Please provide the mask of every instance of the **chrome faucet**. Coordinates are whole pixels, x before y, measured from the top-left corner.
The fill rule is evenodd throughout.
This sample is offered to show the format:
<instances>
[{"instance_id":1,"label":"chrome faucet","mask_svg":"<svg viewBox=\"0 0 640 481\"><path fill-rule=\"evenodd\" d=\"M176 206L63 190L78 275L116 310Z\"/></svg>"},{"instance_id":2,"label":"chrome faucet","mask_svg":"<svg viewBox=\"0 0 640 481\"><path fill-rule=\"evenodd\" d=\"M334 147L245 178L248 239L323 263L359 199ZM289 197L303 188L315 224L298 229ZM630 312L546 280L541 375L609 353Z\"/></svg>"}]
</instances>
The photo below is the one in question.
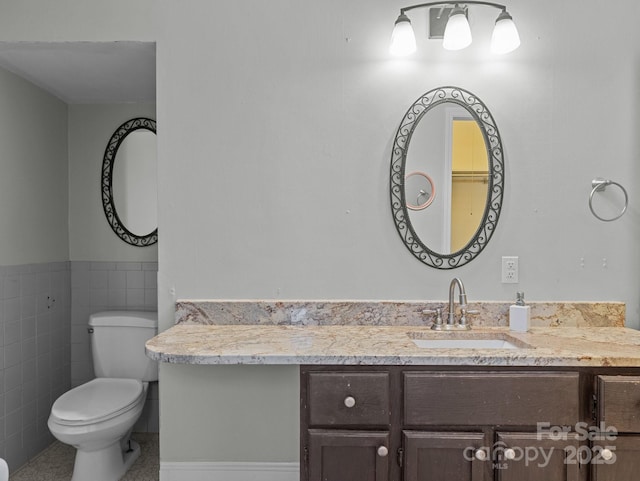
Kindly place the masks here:
<instances>
[{"instance_id":1,"label":"chrome faucet","mask_svg":"<svg viewBox=\"0 0 640 481\"><path fill-rule=\"evenodd\" d=\"M449 313L447 323L449 329L453 328L454 326L457 327L455 319L455 304L454 297L456 285L458 286L459 290L459 301L462 312L462 317L465 321L466 326L466 320L465 315L467 304L467 297L464 285L459 278L454 278L451 282L449 288L449 307L448 305Z\"/></svg>"},{"instance_id":2,"label":"chrome faucet","mask_svg":"<svg viewBox=\"0 0 640 481\"><path fill-rule=\"evenodd\" d=\"M467 321L467 315L475 314L479 314L479 310L467 310L467 295L462 281L458 278L454 278L451 282L449 288L449 301L447 322L444 324L442 317L442 309L438 308L434 310L428 309L422 310L423 314L427 314L436 313L436 319L431 326L431 329L440 331L458 329L468 330L472 328ZM455 300L454 300L456 285L459 290L459 300L461 315L459 321L456 322L455 315Z\"/></svg>"}]
</instances>

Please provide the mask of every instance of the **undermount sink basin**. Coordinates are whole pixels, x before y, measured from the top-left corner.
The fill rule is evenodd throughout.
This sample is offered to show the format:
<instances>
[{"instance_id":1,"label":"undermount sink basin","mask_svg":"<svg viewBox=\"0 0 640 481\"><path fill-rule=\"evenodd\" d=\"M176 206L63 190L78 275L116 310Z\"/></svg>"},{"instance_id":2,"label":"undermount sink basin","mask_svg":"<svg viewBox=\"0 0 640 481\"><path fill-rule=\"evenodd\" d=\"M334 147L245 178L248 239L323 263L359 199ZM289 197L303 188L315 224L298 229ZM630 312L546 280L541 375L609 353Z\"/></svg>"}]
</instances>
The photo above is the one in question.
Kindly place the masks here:
<instances>
[{"instance_id":1,"label":"undermount sink basin","mask_svg":"<svg viewBox=\"0 0 640 481\"><path fill-rule=\"evenodd\" d=\"M498 339L417 339L413 339L413 341L418 347L425 348L446 348L453 349L457 348L468 349L519 349L521 348L507 341Z\"/></svg>"},{"instance_id":2,"label":"undermount sink basin","mask_svg":"<svg viewBox=\"0 0 640 481\"><path fill-rule=\"evenodd\" d=\"M523 342L504 333L489 334L468 332L466 333L457 333L453 332L439 335L425 335L421 333L407 333L415 345L420 348L431 349L525 349L533 347Z\"/></svg>"}]
</instances>

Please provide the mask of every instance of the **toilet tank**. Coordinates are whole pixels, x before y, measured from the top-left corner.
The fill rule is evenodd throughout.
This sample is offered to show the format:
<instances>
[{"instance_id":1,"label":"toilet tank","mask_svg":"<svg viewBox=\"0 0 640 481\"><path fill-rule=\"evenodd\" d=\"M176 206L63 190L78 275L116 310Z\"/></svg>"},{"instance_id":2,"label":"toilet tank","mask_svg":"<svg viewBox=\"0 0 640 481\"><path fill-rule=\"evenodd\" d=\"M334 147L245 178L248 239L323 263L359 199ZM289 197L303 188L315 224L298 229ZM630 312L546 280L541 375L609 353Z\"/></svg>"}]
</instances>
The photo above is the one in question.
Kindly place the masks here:
<instances>
[{"instance_id":1,"label":"toilet tank","mask_svg":"<svg viewBox=\"0 0 640 481\"><path fill-rule=\"evenodd\" d=\"M146 381L154 381L158 379L158 364L145 355L145 342L155 336L157 332L157 313L140 311L106 311L90 314L89 325L94 372L97 377L121 378L128 378Z\"/></svg>"}]
</instances>

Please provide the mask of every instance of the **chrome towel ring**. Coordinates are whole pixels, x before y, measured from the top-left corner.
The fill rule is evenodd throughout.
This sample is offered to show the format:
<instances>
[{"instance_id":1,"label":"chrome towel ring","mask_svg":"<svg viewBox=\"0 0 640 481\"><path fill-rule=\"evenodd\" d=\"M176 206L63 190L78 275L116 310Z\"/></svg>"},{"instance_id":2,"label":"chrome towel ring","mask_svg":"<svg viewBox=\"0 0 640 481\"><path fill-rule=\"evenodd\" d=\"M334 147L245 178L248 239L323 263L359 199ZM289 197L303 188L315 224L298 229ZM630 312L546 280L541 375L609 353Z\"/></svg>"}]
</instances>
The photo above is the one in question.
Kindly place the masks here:
<instances>
[{"instance_id":1,"label":"chrome towel ring","mask_svg":"<svg viewBox=\"0 0 640 481\"><path fill-rule=\"evenodd\" d=\"M605 222L610 222L618 219L626 212L628 205L628 195L626 189L620 184L611 180L600 178L596 178L592 180L592 189L589 198L589 207L593 215L598 219ZM604 192L609 185L617 186L623 192L625 200L624 205L621 211L617 216L610 218L603 218L596 213L593 207L593 197L596 192Z\"/></svg>"}]
</instances>

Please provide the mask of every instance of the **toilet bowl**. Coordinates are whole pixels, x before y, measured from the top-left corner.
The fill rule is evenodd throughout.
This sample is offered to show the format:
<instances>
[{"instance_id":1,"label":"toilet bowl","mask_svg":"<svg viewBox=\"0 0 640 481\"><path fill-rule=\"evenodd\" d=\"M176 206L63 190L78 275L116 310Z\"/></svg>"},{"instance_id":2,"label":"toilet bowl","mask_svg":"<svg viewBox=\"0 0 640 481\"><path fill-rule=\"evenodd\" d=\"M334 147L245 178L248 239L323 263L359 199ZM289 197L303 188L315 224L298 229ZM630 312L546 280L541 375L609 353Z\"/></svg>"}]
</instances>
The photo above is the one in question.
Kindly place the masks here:
<instances>
[{"instance_id":1,"label":"toilet bowl","mask_svg":"<svg viewBox=\"0 0 640 481\"><path fill-rule=\"evenodd\" d=\"M62 442L74 446L77 450L72 481L114 481L119 479L128 469L139 455L140 451L138 444L128 439L133 426L140 416L145 402L148 383L132 379L98 378L64 393L54 404L48 422L49 429L56 438Z\"/></svg>"},{"instance_id":2,"label":"toilet bowl","mask_svg":"<svg viewBox=\"0 0 640 481\"><path fill-rule=\"evenodd\" d=\"M5 460L1 458L0 459L0 481L8 481L9 477L9 469L7 464Z\"/></svg>"},{"instance_id":3,"label":"toilet bowl","mask_svg":"<svg viewBox=\"0 0 640 481\"><path fill-rule=\"evenodd\" d=\"M92 356L96 378L61 395L53 404L48 422L51 433L60 441L77 448L72 481L118 481L141 453L139 445L130 439L130 434L144 407L149 382L158 380L157 364L145 356L144 347L146 341L154 336L157 331L157 314L148 312L120 311L95 313L90 316L88 330L91 337Z\"/></svg>"}]
</instances>

